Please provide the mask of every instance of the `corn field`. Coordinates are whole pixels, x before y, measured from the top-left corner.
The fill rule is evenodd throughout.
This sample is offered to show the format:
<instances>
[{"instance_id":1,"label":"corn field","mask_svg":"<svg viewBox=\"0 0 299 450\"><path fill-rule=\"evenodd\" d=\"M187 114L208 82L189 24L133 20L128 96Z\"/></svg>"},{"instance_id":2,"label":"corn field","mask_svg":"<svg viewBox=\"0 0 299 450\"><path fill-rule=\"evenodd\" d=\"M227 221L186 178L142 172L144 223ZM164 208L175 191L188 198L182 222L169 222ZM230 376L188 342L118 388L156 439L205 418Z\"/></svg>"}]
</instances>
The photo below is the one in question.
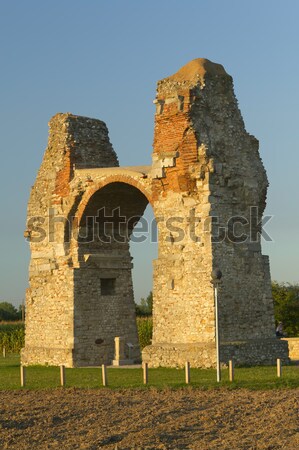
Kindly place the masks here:
<instances>
[{"instance_id":1,"label":"corn field","mask_svg":"<svg viewBox=\"0 0 299 450\"><path fill-rule=\"evenodd\" d=\"M20 353L21 349L24 345L24 338L25 334L24 325L22 322L17 322L15 323L0 323L0 349L5 348L6 352L16 353Z\"/></svg>"},{"instance_id":2,"label":"corn field","mask_svg":"<svg viewBox=\"0 0 299 450\"><path fill-rule=\"evenodd\" d=\"M153 326L152 317L137 317L137 325L139 340L140 347L141 351L144 347L151 344Z\"/></svg>"}]
</instances>

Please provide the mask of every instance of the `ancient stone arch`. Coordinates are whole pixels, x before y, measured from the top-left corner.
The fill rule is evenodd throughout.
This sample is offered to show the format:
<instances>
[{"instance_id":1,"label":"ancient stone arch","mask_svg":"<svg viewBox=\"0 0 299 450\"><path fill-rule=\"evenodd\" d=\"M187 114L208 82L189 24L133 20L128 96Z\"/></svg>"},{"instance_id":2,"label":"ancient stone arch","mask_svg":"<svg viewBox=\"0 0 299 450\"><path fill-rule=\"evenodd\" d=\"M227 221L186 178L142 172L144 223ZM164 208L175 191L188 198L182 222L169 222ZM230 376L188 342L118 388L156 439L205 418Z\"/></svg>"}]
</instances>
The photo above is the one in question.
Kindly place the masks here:
<instances>
[{"instance_id":1,"label":"ancient stone arch","mask_svg":"<svg viewBox=\"0 0 299 450\"><path fill-rule=\"evenodd\" d=\"M273 308L268 257L261 254L261 219L265 206L268 181L258 150L258 141L246 132L233 90L233 82L222 66L203 59L195 59L182 68L175 74L158 82L156 99L155 132L151 166L119 167L117 157L109 140L107 127L102 121L66 114L58 114L51 119L48 146L29 200L26 236L30 242L31 254L29 282L26 303L26 338L22 358L23 364L64 364L68 366L96 365L111 362L114 355L114 336L122 336L125 342L134 344L132 358L140 359L134 309L129 242L134 225L142 215L147 204L151 204L158 222L159 236L158 258L154 261L153 308L154 330L152 344L143 350L142 359L153 366L182 366L187 359L193 366L208 367L215 365L215 312L211 272L216 266L221 268L223 276L219 297L221 357L224 362L233 357L240 364L274 363L275 358L287 359L287 344L275 338Z\"/></svg>"}]
</instances>

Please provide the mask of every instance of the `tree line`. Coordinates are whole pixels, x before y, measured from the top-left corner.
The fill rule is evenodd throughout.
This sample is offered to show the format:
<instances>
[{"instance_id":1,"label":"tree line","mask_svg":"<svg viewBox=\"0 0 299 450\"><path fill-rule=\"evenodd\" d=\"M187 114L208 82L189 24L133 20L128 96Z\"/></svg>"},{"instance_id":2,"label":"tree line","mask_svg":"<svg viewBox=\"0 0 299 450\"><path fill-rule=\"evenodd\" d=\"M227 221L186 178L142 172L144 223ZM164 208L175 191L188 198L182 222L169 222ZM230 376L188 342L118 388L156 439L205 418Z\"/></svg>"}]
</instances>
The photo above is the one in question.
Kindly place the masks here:
<instances>
[{"instance_id":1,"label":"tree line","mask_svg":"<svg viewBox=\"0 0 299 450\"><path fill-rule=\"evenodd\" d=\"M17 308L12 304L6 301L2 301L4 302L0 302L0 321L17 321L22 320L22 305L21 305Z\"/></svg>"},{"instance_id":2,"label":"tree line","mask_svg":"<svg viewBox=\"0 0 299 450\"><path fill-rule=\"evenodd\" d=\"M287 337L294 337L299 336L299 284L282 283L274 282L272 284L272 293L274 304L275 319L276 323L282 322L283 326L283 330Z\"/></svg>"}]
</instances>

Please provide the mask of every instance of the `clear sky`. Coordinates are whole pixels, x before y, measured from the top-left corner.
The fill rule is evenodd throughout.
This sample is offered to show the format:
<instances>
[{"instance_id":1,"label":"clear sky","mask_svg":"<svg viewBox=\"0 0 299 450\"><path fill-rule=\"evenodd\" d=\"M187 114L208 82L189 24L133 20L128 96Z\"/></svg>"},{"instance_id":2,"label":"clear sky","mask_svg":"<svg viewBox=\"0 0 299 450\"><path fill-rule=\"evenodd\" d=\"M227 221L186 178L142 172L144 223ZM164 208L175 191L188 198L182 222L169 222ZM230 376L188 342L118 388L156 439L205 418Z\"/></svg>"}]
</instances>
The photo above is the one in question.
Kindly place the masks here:
<instances>
[{"instance_id":1,"label":"clear sky","mask_svg":"<svg viewBox=\"0 0 299 450\"><path fill-rule=\"evenodd\" d=\"M67 112L101 119L105 121L110 131L110 137L122 165L150 164L152 150L155 86L157 81L175 72L190 60L201 56L224 65L227 72L233 76L237 98L248 131L259 139L261 155L268 173L270 184L267 213L274 216L266 228L274 240L262 246L264 253L270 255L272 278L280 281L299 282L299 210L298 205L299 183L299 153L298 149L299 119L299 2L295 0L185 0L118 1L112 0L44 0L8 1L0 0L1 160L0 194L1 198L0 239L0 299L21 303L26 288L29 256L28 245L23 238L28 197L47 144L48 121L56 112ZM135 296L137 301L151 289L151 261L155 254L155 245L134 245L135 269Z\"/></svg>"}]
</instances>

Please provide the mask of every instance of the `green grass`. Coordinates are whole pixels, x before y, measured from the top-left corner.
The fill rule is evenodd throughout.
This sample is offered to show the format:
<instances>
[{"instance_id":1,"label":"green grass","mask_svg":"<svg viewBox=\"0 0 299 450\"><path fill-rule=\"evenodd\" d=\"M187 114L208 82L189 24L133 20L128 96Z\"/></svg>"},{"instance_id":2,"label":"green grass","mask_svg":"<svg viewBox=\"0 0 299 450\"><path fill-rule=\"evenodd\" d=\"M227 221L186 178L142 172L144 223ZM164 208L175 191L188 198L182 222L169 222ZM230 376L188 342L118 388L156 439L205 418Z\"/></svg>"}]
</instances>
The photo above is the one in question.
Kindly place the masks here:
<instances>
[{"instance_id":1,"label":"green grass","mask_svg":"<svg viewBox=\"0 0 299 450\"><path fill-rule=\"evenodd\" d=\"M216 383L216 371L211 369L191 369L191 387L205 389L212 389L223 387L231 389L244 388L259 390L283 388L299 388L299 366L292 365L283 367L282 378L276 378L276 367L272 366L263 367L235 368L235 379L233 383L229 382L227 369L222 369L222 383ZM58 367L29 366L26 370L26 389L42 389L60 387L60 372ZM66 370L66 387L89 388L102 388L101 368L75 368ZM146 388L142 381L142 369L116 369L111 368L107 369L109 387L114 389L129 388ZM159 369L149 369L149 382L148 387L155 387L159 389L170 387L175 388L186 386L184 381L185 377L183 369L157 368ZM20 385L20 365L19 356L10 354L7 358L0 357L0 390L22 389Z\"/></svg>"}]
</instances>

